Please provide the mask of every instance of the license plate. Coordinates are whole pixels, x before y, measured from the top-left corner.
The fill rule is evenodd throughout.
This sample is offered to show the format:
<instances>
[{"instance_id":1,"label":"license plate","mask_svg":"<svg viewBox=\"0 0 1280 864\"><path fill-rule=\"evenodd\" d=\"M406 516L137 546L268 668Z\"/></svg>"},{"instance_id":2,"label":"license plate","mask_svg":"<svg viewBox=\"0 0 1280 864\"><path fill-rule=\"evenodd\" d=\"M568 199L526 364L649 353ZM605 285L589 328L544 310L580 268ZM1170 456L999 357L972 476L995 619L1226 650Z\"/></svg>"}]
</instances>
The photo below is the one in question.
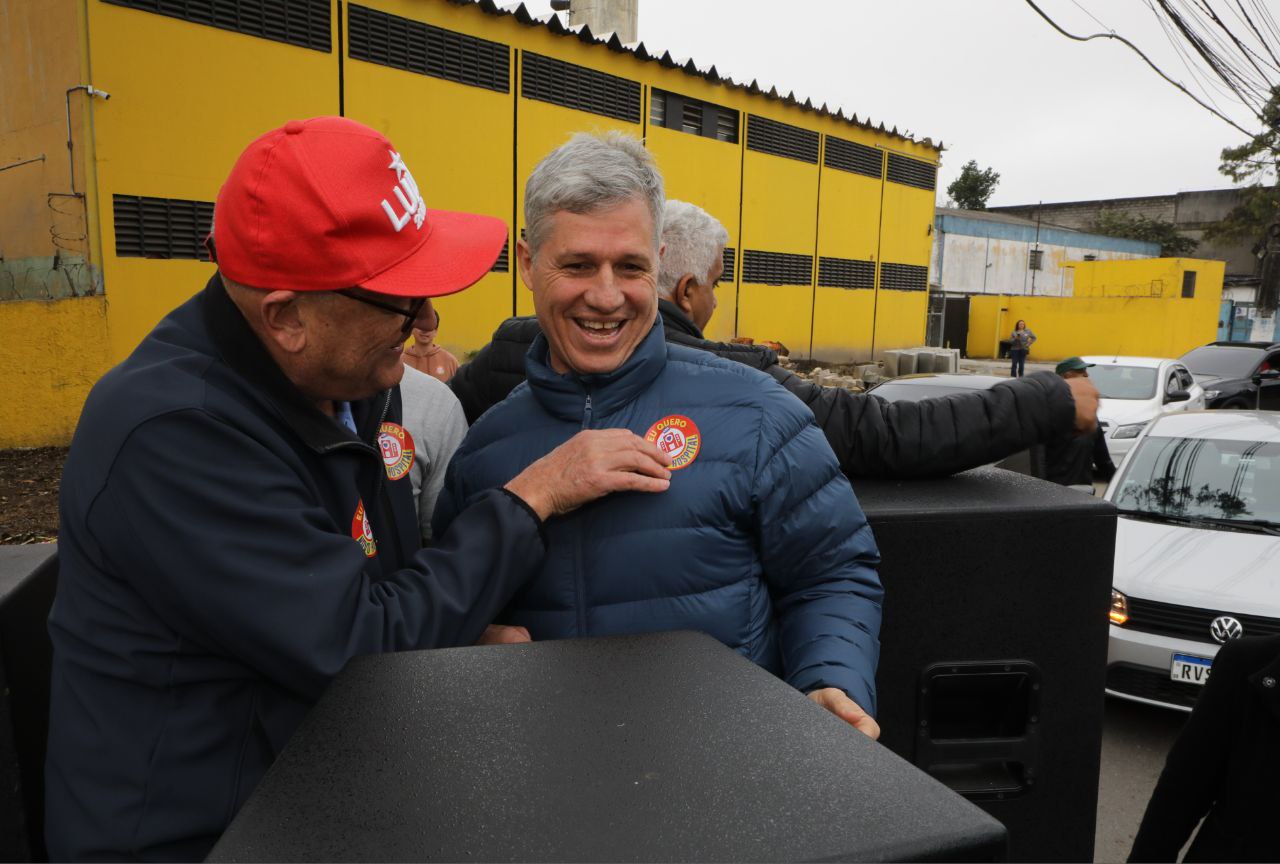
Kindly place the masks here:
<instances>
[{"instance_id":1,"label":"license plate","mask_svg":"<svg viewBox=\"0 0 1280 864\"><path fill-rule=\"evenodd\" d=\"M1212 663L1212 659L1174 653L1172 657L1171 666L1171 680L1179 682L1204 686L1207 683Z\"/></svg>"}]
</instances>

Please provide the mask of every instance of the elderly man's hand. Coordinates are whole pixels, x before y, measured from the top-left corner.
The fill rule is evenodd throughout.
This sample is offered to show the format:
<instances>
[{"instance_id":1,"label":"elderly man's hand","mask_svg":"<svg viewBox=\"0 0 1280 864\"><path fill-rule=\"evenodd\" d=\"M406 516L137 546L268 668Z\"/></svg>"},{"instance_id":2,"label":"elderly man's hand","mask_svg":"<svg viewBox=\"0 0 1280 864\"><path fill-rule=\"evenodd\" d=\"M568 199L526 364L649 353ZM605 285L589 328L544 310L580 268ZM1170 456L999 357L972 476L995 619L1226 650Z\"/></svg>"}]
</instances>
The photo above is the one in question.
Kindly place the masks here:
<instances>
[{"instance_id":1,"label":"elderly man's hand","mask_svg":"<svg viewBox=\"0 0 1280 864\"><path fill-rule=\"evenodd\" d=\"M880 733L880 728L876 721L842 691L837 688L823 688L807 693L809 698L875 741Z\"/></svg>"},{"instance_id":2,"label":"elderly man's hand","mask_svg":"<svg viewBox=\"0 0 1280 864\"><path fill-rule=\"evenodd\" d=\"M1076 436L1080 436L1092 433L1096 427L1099 393L1093 382L1087 377L1082 376L1066 379L1066 383L1071 391L1075 405L1076 414L1074 431Z\"/></svg>"},{"instance_id":3,"label":"elderly man's hand","mask_svg":"<svg viewBox=\"0 0 1280 864\"><path fill-rule=\"evenodd\" d=\"M531 636L526 627L492 624L488 625L476 644L481 645L516 644L532 642Z\"/></svg>"},{"instance_id":4,"label":"elderly man's hand","mask_svg":"<svg viewBox=\"0 0 1280 864\"><path fill-rule=\"evenodd\" d=\"M653 444L625 429L583 430L572 438L529 466L504 487L521 498L543 519L569 512L584 504L613 492L623 491L662 492L669 487L671 473L668 469L669 459Z\"/></svg>"}]
</instances>

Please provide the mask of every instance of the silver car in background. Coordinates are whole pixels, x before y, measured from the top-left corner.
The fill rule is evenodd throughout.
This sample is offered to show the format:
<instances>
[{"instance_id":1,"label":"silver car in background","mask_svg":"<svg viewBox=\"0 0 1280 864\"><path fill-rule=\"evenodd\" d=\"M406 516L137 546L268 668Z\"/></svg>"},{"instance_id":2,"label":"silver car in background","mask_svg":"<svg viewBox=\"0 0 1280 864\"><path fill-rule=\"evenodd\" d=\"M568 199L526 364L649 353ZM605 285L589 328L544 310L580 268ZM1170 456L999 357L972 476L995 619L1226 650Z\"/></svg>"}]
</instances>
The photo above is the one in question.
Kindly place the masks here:
<instances>
[{"instance_id":1,"label":"silver car in background","mask_svg":"<svg viewBox=\"0 0 1280 864\"><path fill-rule=\"evenodd\" d=\"M1134 701L1190 711L1207 680L1220 644L1242 636L1280 635L1280 413L1261 411L1206 411L1159 416L1143 432L1104 496L1118 508L1106 693Z\"/></svg>"},{"instance_id":2,"label":"silver car in background","mask_svg":"<svg viewBox=\"0 0 1280 864\"><path fill-rule=\"evenodd\" d=\"M1169 412L1200 410L1206 407L1205 393L1186 366L1177 360L1143 357L1096 355L1081 358L1095 366L1087 372L1099 390L1098 420L1104 431L1107 448L1113 462L1119 465L1142 431L1155 417Z\"/></svg>"}]
</instances>

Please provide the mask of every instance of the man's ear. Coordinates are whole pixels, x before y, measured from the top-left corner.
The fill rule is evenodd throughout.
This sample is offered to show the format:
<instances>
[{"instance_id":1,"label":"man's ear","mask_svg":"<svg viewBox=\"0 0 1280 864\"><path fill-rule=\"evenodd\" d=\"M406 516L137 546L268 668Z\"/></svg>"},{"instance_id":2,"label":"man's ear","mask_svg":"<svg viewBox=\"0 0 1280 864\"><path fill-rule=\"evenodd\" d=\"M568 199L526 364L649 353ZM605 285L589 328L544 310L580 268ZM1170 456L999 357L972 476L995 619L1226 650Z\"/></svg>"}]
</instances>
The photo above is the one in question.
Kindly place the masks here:
<instances>
[{"instance_id":1,"label":"man's ear","mask_svg":"<svg viewBox=\"0 0 1280 864\"><path fill-rule=\"evenodd\" d=\"M690 295L699 287L693 274L687 274L680 278L672 290L672 301L687 315L692 315L693 309L693 303Z\"/></svg>"},{"instance_id":2,"label":"man's ear","mask_svg":"<svg viewBox=\"0 0 1280 864\"><path fill-rule=\"evenodd\" d=\"M269 292L262 296L259 302L260 319L266 335L284 351L293 354L300 353L307 345L307 335L305 319L300 308L300 297L297 291L278 290Z\"/></svg>"},{"instance_id":3,"label":"man's ear","mask_svg":"<svg viewBox=\"0 0 1280 864\"><path fill-rule=\"evenodd\" d=\"M517 240L516 251L517 266L522 280L526 287L531 290L533 285L531 276L532 264L532 252L525 238L522 237Z\"/></svg>"}]
</instances>

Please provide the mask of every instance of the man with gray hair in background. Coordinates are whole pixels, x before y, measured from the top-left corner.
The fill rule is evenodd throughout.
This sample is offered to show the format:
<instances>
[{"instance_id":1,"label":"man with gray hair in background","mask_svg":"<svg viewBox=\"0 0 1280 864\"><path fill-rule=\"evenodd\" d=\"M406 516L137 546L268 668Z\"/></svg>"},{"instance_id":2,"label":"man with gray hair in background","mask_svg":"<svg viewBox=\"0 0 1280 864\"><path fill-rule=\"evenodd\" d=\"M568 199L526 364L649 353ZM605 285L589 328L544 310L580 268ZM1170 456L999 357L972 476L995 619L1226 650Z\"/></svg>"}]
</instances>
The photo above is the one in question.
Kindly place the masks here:
<instances>
[{"instance_id":1,"label":"man with gray hair in background","mask_svg":"<svg viewBox=\"0 0 1280 864\"><path fill-rule=\"evenodd\" d=\"M435 516L435 531L441 534L465 508L583 429L627 430L655 444L670 462L670 486L658 496L624 495L590 504L577 513L546 521L547 555L533 580L517 593L500 619L525 638L548 639L683 629L703 631L779 676L820 705L872 737L881 595L876 544L851 488L808 410L767 376L704 351L667 343L657 311L657 283L664 213L663 181L646 149L634 138L615 133L602 137L578 135L543 159L529 178L525 198L526 236L515 247L521 277L532 293L540 329L526 357L527 382L476 422L451 462Z\"/></svg>"},{"instance_id":2,"label":"man with gray hair in background","mask_svg":"<svg viewBox=\"0 0 1280 864\"><path fill-rule=\"evenodd\" d=\"M1097 390L1088 379L1063 380L1050 372L1037 373L984 390L916 402L888 403L872 395L816 385L778 364L776 354L768 347L707 341L702 334L716 308L715 288L722 275L724 249L730 237L716 218L692 204L669 199L664 209L662 240L665 247L658 276L659 311L667 341L698 348L767 373L810 408L847 476L910 477L942 476L997 461L1032 446L1090 433L1096 426ZM500 325L491 342L449 382L471 422L507 395L524 377L524 355L539 329L534 318L512 318Z\"/></svg>"}]
</instances>

